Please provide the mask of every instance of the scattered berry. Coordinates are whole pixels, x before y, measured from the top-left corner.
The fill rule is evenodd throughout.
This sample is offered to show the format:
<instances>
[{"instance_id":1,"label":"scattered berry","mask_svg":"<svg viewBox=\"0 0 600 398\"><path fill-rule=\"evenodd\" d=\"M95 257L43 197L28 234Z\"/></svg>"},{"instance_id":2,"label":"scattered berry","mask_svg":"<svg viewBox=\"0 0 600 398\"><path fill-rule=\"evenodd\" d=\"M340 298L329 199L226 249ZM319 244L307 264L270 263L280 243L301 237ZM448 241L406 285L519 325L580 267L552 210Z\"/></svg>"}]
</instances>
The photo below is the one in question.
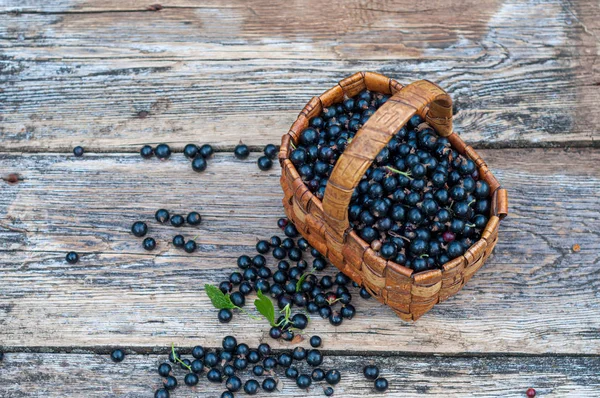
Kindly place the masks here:
<instances>
[{"instance_id":1,"label":"scattered berry","mask_svg":"<svg viewBox=\"0 0 600 398\"><path fill-rule=\"evenodd\" d=\"M162 363L158 368L158 374L163 377L168 377L172 369L171 365L170 365L167 363Z\"/></svg>"},{"instance_id":2,"label":"scattered berry","mask_svg":"<svg viewBox=\"0 0 600 398\"><path fill-rule=\"evenodd\" d=\"M177 386L177 379L173 376L167 376L166 379L163 384L166 390L174 390Z\"/></svg>"},{"instance_id":3,"label":"scattered berry","mask_svg":"<svg viewBox=\"0 0 600 398\"><path fill-rule=\"evenodd\" d=\"M245 159L249 156L250 152L248 146L244 144L240 144L235 147L234 152L235 157L239 159Z\"/></svg>"},{"instance_id":4,"label":"scattered berry","mask_svg":"<svg viewBox=\"0 0 600 398\"><path fill-rule=\"evenodd\" d=\"M277 386L277 382L272 377L268 377L264 379L262 385L263 390L268 391L266 392L271 392L275 390Z\"/></svg>"},{"instance_id":5,"label":"scattered berry","mask_svg":"<svg viewBox=\"0 0 600 398\"><path fill-rule=\"evenodd\" d=\"M530 398L534 398L536 395L536 390L533 388L528 388L526 392L527 397Z\"/></svg>"},{"instance_id":6,"label":"scattered berry","mask_svg":"<svg viewBox=\"0 0 600 398\"><path fill-rule=\"evenodd\" d=\"M182 235L176 235L175 237L174 235L172 242L175 247L180 248L184 247L185 243L185 239L184 238Z\"/></svg>"},{"instance_id":7,"label":"scattered berry","mask_svg":"<svg viewBox=\"0 0 600 398\"><path fill-rule=\"evenodd\" d=\"M170 396L168 390L161 388L156 391L154 395L154 398L169 398Z\"/></svg>"},{"instance_id":8,"label":"scattered berry","mask_svg":"<svg viewBox=\"0 0 600 398\"><path fill-rule=\"evenodd\" d=\"M331 387L328 387L324 388L324 394L327 396L332 396L334 393L334 389Z\"/></svg>"},{"instance_id":9,"label":"scattered berry","mask_svg":"<svg viewBox=\"0 0 600 398\"><path fill-rule=\"evenodd\" d=\"M187 144L184 148L183 152L186 157L190 159L194 159L197 156L199 149L196 144Z\"/></svg>"},{"instance_id":10,"label":"scattered berry","mask_svg":"<svg viewBox=\"0 0 600 398\"><path fill-rule=\"evenodd\" d=\"M79 157L83 156L84 152L84 151L83 147L79 146L77 146L73 149L73 153L75 157Z\"/></svg>"},{"instance_id":11,"label":"scattered berry","mask_svg":"<svg viewBox=\"0 0 600 398\"><path fill-rule=\"evenodd\" d=\"M366 379L371 380L376 380L379 375L379 370L377 366L373 365L368 365L363 368L363 373Z\"/></svg>"},{"instance_id":12,"label":"scattered berry","mask_svg":"<svg viewBox=\"0 0 600 398\"><path fill-rule=\"evenodd\" d=\"M278 151L278 149L275 145L271 144L267 144L264 149L263 151L265 155L266 156L270 159L272 160L276 159Z\"/></svg>"},{"instance_id":13,"label":"scattered berry","mask_svg":"<svg viewBox=\"0 0 600 398\"><path fill-rule=\"evenodd\" d=\"M203 172L207 167L207 163L204 157L199 156L194 159L191 164L192 165L192 169L196 172Z\"/></svg>"},{"instance_id":14,"label":"scattered berry","mask_svg":"<svg viewBox=\"0 0 600 398\"><path fill-rule=\"evenodd\" d=\"M235 392L239 391L242 387L242 383L239 377L232 375L226 381L226 388L231 392Z\"/></svg>"},{"instance_id":15,"label":"scattered berry","mask_svg":"<svg viewBox=\"0 0 600 398\"><path fill-rule=\"evenodd\" d=\"M331 385L335 385L339 383L341 379L341 375L339 371L334 369L330 370L326 373L325 378L326 382Z\"/></svg>"},{"instance_id":16,"label":"scattered berry","mask_svg":"<svg viewBox=\"0 0 600 398\"><path fill-rule=\"evenodd\" d=\"M173 215L170 220L172 226L177 227L182 227L185 222L183 216L179 215Z\"/></svg>"},{"instance_id":17,"label":"scattered berry","mask_svg":"<svg viewBox=\"0 0 600 398\"><path fill-rule=\"evenodd\" d=\"M188 386L195 386L197 383L198 385L199 380L198 376L194 373L187 373L184 379L184 383Z\"/></svg>"},{"instance_id":18,"label":"scattered berry","mask_svg":"<svg viewBox=\"0 0 600 398\"><path fill-rule=\"evenodd\" d=\"M377 378L379 379L375 380L374 385L375 389L379 392L383 392L387 390L388 388L388 383L387 379L383 378Z\"/></svg>"},{"instance_id":19,"label":"scattered berry","mask_svg":"<svg viewBox=\"0 0 600 398\"><path fill-rule=\"evenodd\" d=\"M251 395L255 395L258 391L259 385L258 381L254 380L255 379L250 379L245 382L244 386L244 390L246 394Z\"/></svg>"},{"instance_id":20,"label":"scattered berry","mask_svg":"<svg viewBox=\"0 0 600 398\"><path fill-rule=\"evenodd\" d=\"M200 224L201 222L201 215L197 212L193 211L188 214L186 220L189 225L195 226Z\"/></svg>"},{"instance_id":21,"label":"scattered berry","mask_svg":"<svg viewBox=\"0 0 600 398\"><path fill-rule=\"evenodd\" d=\"M230 309L221 309L218 313L218 320L222 323L229 323L231 320L233 315Z\"/></svg>"},{"instance_id":22,"label":"scattered berry","mask_svg":"<svg viewBox=\"0 0 600 398\"><path fill-rule=\"evenodd\" d=\"M184 247L185 252L190 253L192 253L196 251L197 247L197 245L195 241L193 240L187 240L189 241L185 242Z\"/></svg>"},{"instance_id":23,"label":"scattered berry","mask_svg":"<svg viewBox=\"0 0 600 398\"><path fill-rule=\"evenodd\" d=\"M156 242L154 238L148 237L149 238L145 238L143 242L143 248L148 251L151 251L155 249L156 247Z\"/></svg>"},{"instance_id":24,"label":"scattered berry","mask_svg":"<svg viewBox=\"0 0 600 398\"><path fill-rule=\"evenodd\" d=\"M79 255L75 252L69 252L68 254L67 252L66 259L67 263L72 264L76 264L79 260Z\"/></svg>"},{"instance_id":25,"label":"scattered berry","mask_svg":"<svg viewBox=\"0 0 600 398\"><path fill-rule=\"evenodd\" d=\"M113 361L118 363L119 362L123 361L125 357L125 353L120 349L115 349L111 354L111 358Z\"/></svg>"},{"instance_id":26,"label":"scattered berry","mask_svg":"<svg viewBox=\"0 0 600 398\"><path fill-rule=\"evenodd\" d=\"M272 168L273 164L272 160L270 159L266 156L262 156L258 158L257 163L260 170L265 171L269 170Z\"/></svg>"},{"instance_id":27,"label":"scattered berry","mask_svg":"<svg viewBox=\"0 0 600 398\"><path fill-rule=\"evenodd\" d=\"M158 209L155 214L155 218L158 222L163 223L167 222L170 218L170 216L169 212L165 209Z\"/></svg>"},{"instance_id":28,"label":"scattered berry","mask_svg":"<svg viewBox=\"0 0 600 398\"><path fill-rule=\"evenodd\" d=\"M161 160L165 160L169 158L171 154L171 152L170 147L166 144L160 144L155 148L154 152L157 157Z\"/></svg>"},{"instance_id":29,"label":"scattered berry","mask_svg":"<svg viewBox=\"0 0 600 398\"><path fill-rule=\"evenodd\" d=\"M321 337L315 335L310 338L310 344L313 348L317 348L321 346L322 342L322 341Z\"/></svg>"},{"instance_id":30,"label":"scattered berry","mask_svg":"<svg viewBox=\"0 0 600 398\"><path fill-rule=\"evenodd\" d=\"M132 234L137 237L142 237L146 235L148 230L147 224L141 221L137 221L132 225L131 230Z\"/></svg>"},{"instance_id":31,"label":"scattered berry","mask_svg":"<svg viewBox=\"0 0 600 398\"><path fill-rule=\"evenodd\" d=\"M310 376L304 374L300 374L296 379L296 382L297 386L301 389L308 389L312 383L312 380Z\"/></svg>"},{"instance_id":32,"label":"scattered berry","mask_svg":"<svg viewBox=\"0 0 600 398\"><path fill-rule=\"evenodd\" d=\"M199 153L202 158L206 158L205 159L210 157L213 155L214 151L211 145L209 144L203 144L199 149Z\"/></svg>"},{"instance_id":33,"label":"scattered berry","mask_svg":"<svg viewBox=\"0 0 600 398\"><path fill-rule=\"evenodd\" d=\"M154 149L149 145L145 145L141 148L140 153L140 155L144 158L146 159L151 158L154 154ZM157 392L160 391L159 389Z\"/></svg>"}]
</instances>

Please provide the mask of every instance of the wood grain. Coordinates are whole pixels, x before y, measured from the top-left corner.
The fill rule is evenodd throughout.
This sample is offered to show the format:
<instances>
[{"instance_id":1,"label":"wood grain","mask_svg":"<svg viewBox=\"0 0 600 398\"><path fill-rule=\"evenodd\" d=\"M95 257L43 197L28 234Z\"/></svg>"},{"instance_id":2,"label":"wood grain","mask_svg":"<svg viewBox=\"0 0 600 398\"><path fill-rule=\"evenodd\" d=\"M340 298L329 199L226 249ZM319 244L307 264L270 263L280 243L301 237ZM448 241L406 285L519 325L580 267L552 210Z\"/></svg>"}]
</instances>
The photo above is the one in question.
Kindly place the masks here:
<instances>
[{"instance_id":1,"label":"wood grain","mask_svg":"<svg viewBox=\"0 0 600 398\"><path fill-rule=\"evenodd\" d=\"M435 0L423 9L417 3L376 1L366 5L359 1L327 3L332 12L339 12L339 22L331 25L329 12L302 2L281 6L265 0L192 2L184 0L161 2L165 9L158 12L145 11L151 1L82 2L64 0L44 3L7 0L0 5L3 21L0 25L1 151L66 151L79 143L94 151L136 151L144 143L168 142L179 148L189 142L211 142L221 149L230 149L241 139L254 146L278 142L307 100L359 69L378 71L406 83L426 77L450 92L456 104L456 128L475 147L553 146L597 146L593 136L599 121L598 113L587 111L600 101L599 73L597 64L600 6L593 2L468 0L451 3Z\"/></svg>"},{"instance_id":2,"label":"wood grain","mask_svg":"<svg viewBox=\"0 0 600 398\"><path fill-rule=\"evenodd\" d=\"M240 314L228 325L220 325L203 291L203 283L220 281L235 268L235 257L252 252L255 241L278 233L275 222L282 213L278 168L260 173L255 164L257 153L246 161L236 161L230 153L217 154L204 174L195 174L180 153L165 163L125 154L93 154L78 158L57 154L20 155L4 153L0 158L0 177L16 171L23 180L14 186L3 182L0 202L0 340L7 349L34 347L50 350L119 345L138 348L168 346L172 341L189 347L199 338L214 346L221 335L243 331L252 343L264 338L268 326ZM488 353L565 354L600 354L600 308L598 304L600 252L600 152L596 150L484 150L480 153L511 196L511 216L503 222L495 254L458 295L441 304L413 325L401 322L390 309L375 302L355 299L359 315L336 329L321 319L313 319L306 334L319 333L328 341L328 349L353 352ZM143 252L140 241L127 232L132 222L139 219L151 220L154 211L162 206L182 213L199 209L205 220L197 230L181 230L188 238L199 234L200 251L188 256L165 244L176 232L171 228L150 223L150 235L158 238L159 248L155 253ZM64 263L64 254L71 249L82 253L82 261L74 266ZM577 242L582 248L575 254L570 248Z\"/></svg>"},{"instance_id":3,"label":"wood grain","mask_svg":"<svg viewBox=\"0 0 600 398\"><path fill-rule=\"evenodd\" d=\"M360 371L366 363L376 363L391 385L385 397L400 397L433 396L456 397L474 396L483 397L524 397L526 389L533 386L541 397L598 397L600 389L600 362L599 358L573 357L493 357L487 358L429 357L384 357L326 356L323 367L327 369L335 366L342 374L342 380L335 388L335 396L351 398L369 396L378 396ZM0 376L0 391L5 398L82 396L89 397L150 397L155 389L160 386L161 380L156 371L157 365L166 359L166 355L128 355L122 363L113 364L107 355L81 354L8 353L3 361ZM183 385L184 370L176 369L175 374L181 384L174 392L175 397L218 397L225 388L224 383L220 385L209 382L202 376L199 384L193 388ZM301 391L287 379L282 378L281 391L271 395L279 397L319 397L323 396L322 383L316 383L308 391ZM247 379L245 373L241 373L243 381Z\"/></svg>"}]
</instances>

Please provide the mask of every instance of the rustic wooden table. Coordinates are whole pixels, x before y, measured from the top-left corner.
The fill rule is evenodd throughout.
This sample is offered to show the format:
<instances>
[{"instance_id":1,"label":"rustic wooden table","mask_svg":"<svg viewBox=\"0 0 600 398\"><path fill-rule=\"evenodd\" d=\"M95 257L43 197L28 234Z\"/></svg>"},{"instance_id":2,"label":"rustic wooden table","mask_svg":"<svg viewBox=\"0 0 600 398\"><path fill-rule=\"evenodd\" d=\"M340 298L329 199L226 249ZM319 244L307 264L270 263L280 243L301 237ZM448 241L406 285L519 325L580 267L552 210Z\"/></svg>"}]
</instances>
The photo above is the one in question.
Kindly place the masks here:
<instances>
[{"instance_id":1,"label":"rustic wooden table","mask_svg":"<svg viewBox=\"0 0 600 398\"><path fill-rule=\"evenodd\" d=\"M456 103L456 130L477 148L510 195L510 215L502 225L500 241L492 258L457 296L439 305L415 324L402 323L391 310L373 300L357 302L358 317L336 328L321 320L311 321L308 332L323 335L329 364L334 363L345 373L336 397L372 396L371 385L358 373L364 363L375 361L390 381L389 396L524 396L527 387L536 387L539 396L600 397L600 151L597 140L600 96L600 5L597 1L473 0L414 2L377 1L277 2L266 0L167 0L153 12L149 0L47 1L0 0L0 209L0 347L6 354L0 365L0 397L149 397L161 382L154 369L172 342L187 349L198 343L216 347L224 334L233 333L254 344L267 339L264 323L238 315L230 325L220 325L203 290L204 283L217 283L234 268L237 256L252 251L257 239L277 233L276 219L282 215L279 167L260 173L255 162L264 143L277 143L308 99L359 69L377 71L407 83L425 77L448 89ZM182 212L199 208L205 219L199 229L200 251L187 256L164 243L173 231L151 224L159 249L148 254L128 231L133 220L149 219L160 206ZM194 173L180 153L165 162L140 158L140 146L162 142L180 150L187 142L211 143L219 150L203 174ZM223 389L203 382L196 389L179 388L174 396L216 397ZM241 139L255 151L246 162L234 159L231 149ZM126 348L125 362L113 365L107 354L115 347ZM77 265L65 264L64 255L74 249L83 256ZM287 383L279 396L298 396L298 389ZM87 148L83 159L71 156L75 144ZM7 183L11 172L21 176L16 184ZM323 396L318 387L301 396Z\"/></svg>"}]
</instances>

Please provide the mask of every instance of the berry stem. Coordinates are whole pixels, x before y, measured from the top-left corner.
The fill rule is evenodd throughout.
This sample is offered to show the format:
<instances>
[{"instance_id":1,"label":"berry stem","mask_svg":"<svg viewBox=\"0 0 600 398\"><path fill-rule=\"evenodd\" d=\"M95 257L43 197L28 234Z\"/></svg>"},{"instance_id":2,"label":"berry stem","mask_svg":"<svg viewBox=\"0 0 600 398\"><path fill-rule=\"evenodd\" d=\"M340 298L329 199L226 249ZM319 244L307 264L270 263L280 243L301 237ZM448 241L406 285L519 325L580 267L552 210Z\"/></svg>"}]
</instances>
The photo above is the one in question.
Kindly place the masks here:
<instances>
[{"instance_id":1,"label":"berry stem","mask_svg":"<svg viewBox=\"0 0 600 398\"><path fill-rule=\"evenodd\" d=\"M413 179L410 172L403 172L394 168L393 168L389 166L384 167L388 170L398 174L400 174L410 179L410 180L414 180Z\"/></svg>"},{"instance_id":2,"label":"berry stem","mask_svg":"<svg viewBox=\"0 0 600 398\"><path fill-rule=\"evenodd\" d=\"M174 344L173 342L172 344L172 355L176 362L180 364L186 368L191 372L192 370L190 366L189 366L179 358L179 356L175 353Z\"/></svg>"}]
</instances>

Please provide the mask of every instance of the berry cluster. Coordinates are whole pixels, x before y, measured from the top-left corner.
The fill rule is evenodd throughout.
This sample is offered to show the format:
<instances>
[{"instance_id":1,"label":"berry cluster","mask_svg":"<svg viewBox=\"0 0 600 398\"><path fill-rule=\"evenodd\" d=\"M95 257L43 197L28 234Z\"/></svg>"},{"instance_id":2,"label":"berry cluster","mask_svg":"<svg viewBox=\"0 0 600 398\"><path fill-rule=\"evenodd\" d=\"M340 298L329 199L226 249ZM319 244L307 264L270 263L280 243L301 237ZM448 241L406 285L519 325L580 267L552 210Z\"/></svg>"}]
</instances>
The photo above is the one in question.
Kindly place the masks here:
<instances>
[{"instance_id":1,"label":"berry cluster","mask_svg":"<svg viewBox=\"0 0 600 398\"><path fill-rule=\"evenodd\" d=\"M156 211L155 216L156 221L163 224L169 221L173 227L179 228L187 221L188 224L195 227L201 223L201 215L197 212L194 211L189 213L186 218L178 214L171 216L167 209L160 209ZM193 253L197 248L196 241L191 239L186 242L185 239L182 235L177 235L173 238L172 242L175 247L182 248L188 253ZM137 237L144 237L148 231L148 227L146 223L141 221L137 221L132 225L131 230L132 234ZM156 249L156 242L154 238L148 237L143 240L143 248L149 251Z\"/></svg>"},{"instance_id":2,"label":"berry cluster","mask_svg":"<svg viewBox=\"0 0 600 398\"><path fill-rule=\"evenodd\" d=\"M348 211L349 220L359 236L384 258L418 271L435 268L463 254L480 236L487 223L490 209L490 186L481 180L475 163L452 148L447 138L440 136L416 114L405 127L401 128L376 158L354 191ZM322 199L331 173L337 160L358 131L389 97L385 95L363 91L354 98L348 98L341 103L324 109L322 114L311 119L310 126L301 133L298 144L289 157L306 185L318 198Z\"/></svg>"},{"instance_id":3,"label":"berry cluster","mask_svg":"<svg viewBox=\"0 0 600 398\"><path fill-rule=\"evenodd\" d=\"M260 170L265 171L270 170L273 165L273 160L277 158L278 151L278 147L272 144L269 144L264 147L263 153L264 151L264 156L259 157L257 161L258 166Z\"/></svg>"},{"instance_id":4,"label":"berry cluster","mask_svg":"<svg viewBox=\"0 0 600 398\"><path fill-rule=\"evenodd\" d=\"M187 144L184 148L183 152L186 157L191 160L192 169L197 172L203 172L207 167L207 159L213 155L214 150L210 144L205 144L199 147L195 144ZM157 145L155 149L148 145L144 145L140 151L141 156L146 159L150 158L154 155L161 160L165 160L169 158L171 154L171 148L165 143Z\"/></svg>"},{"instance_id":5,"label":"berry cluster","mask_svg":"<svg viewBox=\"0 0 600 398\"><path fill-rule=\"evenodd\" d=\"M222 349L213 351L200 346L194 347L191 352L192 358L184 358L173 347L169 356L169 361L187 372L184 378L184 383L189 386L196 386L200 380L199 376L205 373L208 381L221 384L224 380L227 391L222 393L221 398L232 398L234 393L242 390L249 395L256 395L261 387L264 392L274 392L278 387L278 380L277 371L281 372L286 378L293 380L300 389L308 389L313 383L324 381L330 386L323 386L325 396L331 396L334 392L333 388L341 379L341 373L335 369L325 370L320 368L324 358L322 353L315 347L308 350L298 346L294 350L274 353L269 345L265 343L260 344L256 349L252 349L245 343L238 343L236 338L232 336L226 336L222 341ZM165 361L158 366L158 373L163 379L163 387L155 392L155 398L168 398L178 384L174 367ZM251 376L244 383L238 375L251 369ZM320 346L321 338L314 335L310 342L318 341ZM255 377L262 377L262 383L258 381Z\"/></svg>"},{"instance_id":6,"label":"berry cluster","mask_svg":"<svg viewBox=\"0 0 600 398\"><path fill-rule=\"evenodd\" d=\"M379 377L379 368L374 365L368 365L363 368L363 373L366 379L374 381L374 386L375 390L379 392L383 392L387 390L389 386L388 380L382 377Z\"/></svg>"},{"instance_id":7,"label":"berry cluster","mask_svg":"<svg viewBox=\"0 0 600 398\"><path fill-rule=\"evenodd\" d=\"M302 311L292 315L292 308L296 308L309 314L318 314L335 326L339 326L346 319L352 319L356 312L355 307L351 304L352 298L349 288L350 279L340 271L334 275L325 275L317 276L317 272L325 270L328 264L325 258L303 238L295 239L299 236L296 228L283 217L277 223L286 236L283 240L278 236L273 236L268 240L260 240L256 245L257 256L242 255L236 261L240 270L231 273L228 279L219 284L219 289L228 296L235 307L240 309L246 305L246 297L254 291L269 295L275 300L281 314L273 323L269 333L272 338L277 339L281 338L287 341L293 340L297 331L305 329L308 324L308 318ZM218 311L219 322L226 323L232 320L232 309L225 308ZM265 255L270 252L277 263L277 269L273 270L267 266L267 259ZM306 251L312 254L312 267L309 271L308 261L304 259ZM360 297L369 298L369 293L364 289L360 289Z\"/></svg>"}]
</instances>

